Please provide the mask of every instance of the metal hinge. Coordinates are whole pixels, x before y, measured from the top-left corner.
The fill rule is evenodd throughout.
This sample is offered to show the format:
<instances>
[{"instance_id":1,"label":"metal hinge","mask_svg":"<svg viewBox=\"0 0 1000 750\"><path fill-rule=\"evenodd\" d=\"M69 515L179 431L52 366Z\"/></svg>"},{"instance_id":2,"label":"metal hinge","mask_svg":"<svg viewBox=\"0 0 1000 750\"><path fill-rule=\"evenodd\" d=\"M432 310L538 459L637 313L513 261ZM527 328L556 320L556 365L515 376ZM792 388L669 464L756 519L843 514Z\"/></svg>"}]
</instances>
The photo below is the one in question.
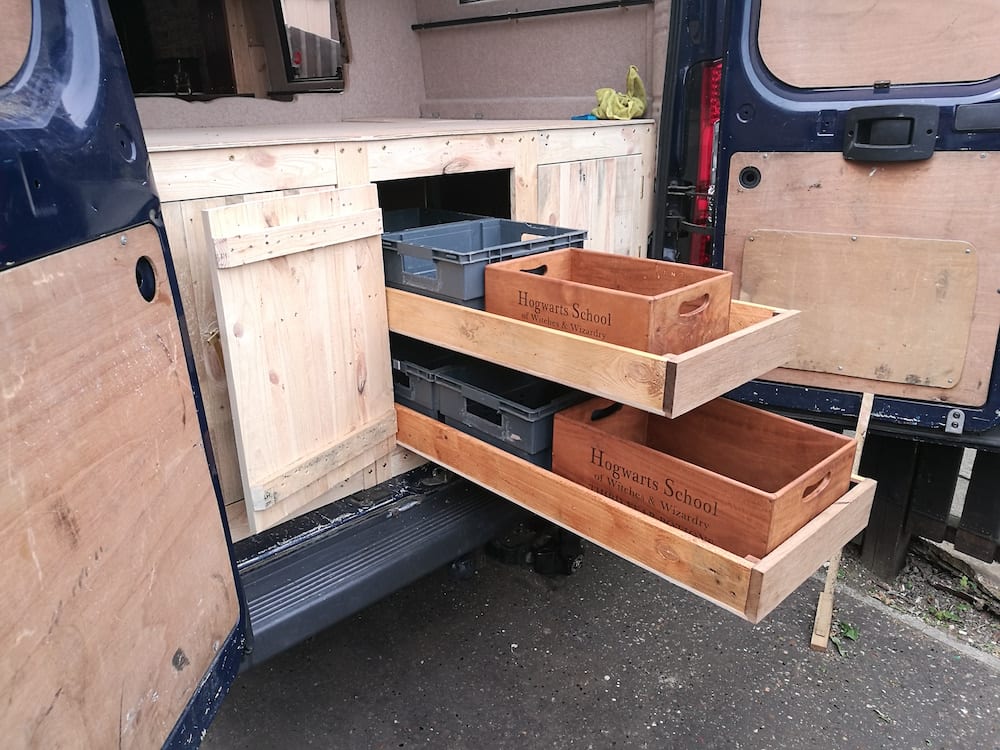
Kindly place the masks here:
<instances>
[{"instance_id":1,"label":"metal hinge","mask_svg":"<svg viewBox=\"0 0 1000 750\"><path fill-rule=\"evenodd\" d=\"M945 432L952 434L962 434L964 430L965 414L961 409L951 409L948 414L945 425Z\"/></svg>"}]
</instances>

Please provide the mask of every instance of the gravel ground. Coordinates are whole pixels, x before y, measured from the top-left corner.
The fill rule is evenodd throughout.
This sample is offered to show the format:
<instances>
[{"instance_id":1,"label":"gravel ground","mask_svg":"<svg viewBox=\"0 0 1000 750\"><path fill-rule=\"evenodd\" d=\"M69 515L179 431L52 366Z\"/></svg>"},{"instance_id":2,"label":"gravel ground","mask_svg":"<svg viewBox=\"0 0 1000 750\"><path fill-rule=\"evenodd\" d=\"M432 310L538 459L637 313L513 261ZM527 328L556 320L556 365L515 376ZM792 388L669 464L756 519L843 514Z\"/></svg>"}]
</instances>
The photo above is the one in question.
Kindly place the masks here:
<instances>
[{"instance_id":1,"label":"gravel ground","mask_svg":"<svg viewBox=\"0 0 1000 750\"><path fill-rule=\"evenodd\" d=\"M845 548L838 579L853 589L894 610L910 616L940 631L949 638L994 656L1000 656L1000 591L991 590L990 581L976 576L974 571L965 569L961 562L939 547L918 540L912 544L904 570L892 581L887 583L873 577L860 563L857 550L852 547ZM1000 563L994 563L989 568L1000 581Z\"/></svg>"}]
</instances>

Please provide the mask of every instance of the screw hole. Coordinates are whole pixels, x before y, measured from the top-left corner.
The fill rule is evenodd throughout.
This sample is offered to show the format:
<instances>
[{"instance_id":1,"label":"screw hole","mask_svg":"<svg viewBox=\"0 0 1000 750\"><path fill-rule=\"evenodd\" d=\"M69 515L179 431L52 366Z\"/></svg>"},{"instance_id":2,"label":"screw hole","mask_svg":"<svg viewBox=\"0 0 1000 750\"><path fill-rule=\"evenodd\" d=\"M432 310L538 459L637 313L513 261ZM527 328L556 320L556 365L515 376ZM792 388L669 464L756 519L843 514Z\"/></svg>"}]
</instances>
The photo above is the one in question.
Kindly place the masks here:
<instances>
[{"instance_id":1,"label":"screw hole","mask_svg":"<svg viewBox=\"0 0 1000 750\"><path fill-rule=\"evenodd\" d=\"M156 277L154 268L149 258L145 256L141 256L136 262L135 271L136 282L138 290L143 299L148 302L152 302L155 296L156 290Z\"/></svg>"},{"instance_id":2,"label":"screw hole","mask_svg":"<svg viewBox=\"0 0 1000 750\"><path fill-rule=\"evenodd\" d=\"M761 183L761 174L758 168L754 166L747 166L742 169L739 174L739 184L745 189L754 189Z\"/></svg>"},{"instance_id":3,"label":"screw hole","mask_svg":"<svg viewBox=\"0 0 1000 750\"><path fill-rule=\"evenodd\" d=\"M33 187L37 190L41 188L41 183L38 179L34 179L33 182Z\"/></svg>"}]
</instances>

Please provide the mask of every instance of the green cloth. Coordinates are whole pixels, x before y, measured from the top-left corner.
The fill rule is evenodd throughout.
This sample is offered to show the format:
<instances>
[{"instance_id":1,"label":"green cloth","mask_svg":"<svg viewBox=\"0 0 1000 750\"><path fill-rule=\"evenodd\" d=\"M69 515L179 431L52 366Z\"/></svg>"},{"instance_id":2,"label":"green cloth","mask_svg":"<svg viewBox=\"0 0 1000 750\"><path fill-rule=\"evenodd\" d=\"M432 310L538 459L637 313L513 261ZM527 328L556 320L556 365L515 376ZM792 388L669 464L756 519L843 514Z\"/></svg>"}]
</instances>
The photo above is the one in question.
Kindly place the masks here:
<instances>
[{"instance_id":1,"label":"green cloth","mask_svg":"<svg viewBox=\"0 0 1000 750\"><path fill-rule=\"evenodd\" d=\"M609 88L602 88L595 91L598 105L591 113L599 119L607 119L626 120L641 117L646 110L646 92L642 81L639 76L637 67L633 65L628 69L626 88L626 93L621 93Z\"/></svg>"}]
</instances>

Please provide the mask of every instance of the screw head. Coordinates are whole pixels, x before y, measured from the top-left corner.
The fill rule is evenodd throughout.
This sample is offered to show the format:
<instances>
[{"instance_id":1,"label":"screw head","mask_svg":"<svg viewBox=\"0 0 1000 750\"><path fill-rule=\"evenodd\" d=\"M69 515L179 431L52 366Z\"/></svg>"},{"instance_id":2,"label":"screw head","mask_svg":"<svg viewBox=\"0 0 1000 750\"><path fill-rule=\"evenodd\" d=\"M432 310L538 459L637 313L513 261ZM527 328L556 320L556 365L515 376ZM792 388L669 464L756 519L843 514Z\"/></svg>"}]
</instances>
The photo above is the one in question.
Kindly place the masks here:
<instances>
[{"instance_id":1,"label":"screw head","mask_svg":"<svg viewBox=\"0 0 1000 750\"><path fill-rule=\"evenodd\" d=\"M123 235L120 236L120 244L123 246L127 245L128 241L127 236L123 234Z\"/></svg>"}]
</instances>

